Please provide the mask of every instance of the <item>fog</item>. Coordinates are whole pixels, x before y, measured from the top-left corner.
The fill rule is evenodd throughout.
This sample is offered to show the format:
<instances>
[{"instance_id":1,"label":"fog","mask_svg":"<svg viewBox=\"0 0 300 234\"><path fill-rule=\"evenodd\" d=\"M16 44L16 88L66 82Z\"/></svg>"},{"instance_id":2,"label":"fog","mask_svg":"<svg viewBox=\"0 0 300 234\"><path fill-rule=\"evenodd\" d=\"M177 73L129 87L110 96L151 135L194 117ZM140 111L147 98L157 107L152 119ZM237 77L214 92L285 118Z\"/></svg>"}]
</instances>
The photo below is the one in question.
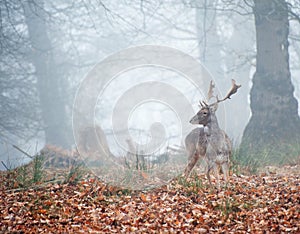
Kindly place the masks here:
<instances>
[{"instance_id":1,"label":"fog","mask_svg":"<svg viewBox=\"0 0 300 234\"><path fill-rule=\"evenodd\" d=\"M199 77L199 85L193 83L193 78L188 77L179 70L145 62L141 65L124 69L114 77L107 77L108 82L100 79L96 81L99 89L85 91L87 96L91 95L97 97L96 103L87 101L86 105L95 115L86 117L83 109L81 114L89 119L85 125L94 124L100 125L106 136L111 152L115 155L123 155L128 150L125 141L129 135L142 149L155 148L155 152L162 152L170 145L183 145L184 138L190 130L195 128L187 122L199 109L198 102L206 99L210 78L214 80L216 88L215 92L220 98L225 96L231 85L231 79L242 85L241 89L229 100L220 104L217 114L220 127L226 131L235 146L241 142L244 130L251 116L250 105L250 90L252 86L252 78L256 69L256 35L254 17L251 7L242 1L186 1L180 0L158 1L144 1L140 0L128 1L77 1L73 2L57 0L49 1L38 0L21 2L4 0L0 4L1 13L0 42L1 49L0 62L0 150L1 170L15 167L31 160L13 145L31 155L35 154L47 143L70 149L77 146L73 135L75 98L80 96L78 91L92 71L108 57L127 49L145 45L162 46L175 49L191 57L199 63L198 67L203 70L203 77ZM294 86L294 96L300 101L300 51L299 40L300 30L299 23L291 20L289 39L289 62L292 82ZM290 0L296 12L300 15L300 5ZM101 76L105 76L100 69Z\"/></svg>"}]
</instances>

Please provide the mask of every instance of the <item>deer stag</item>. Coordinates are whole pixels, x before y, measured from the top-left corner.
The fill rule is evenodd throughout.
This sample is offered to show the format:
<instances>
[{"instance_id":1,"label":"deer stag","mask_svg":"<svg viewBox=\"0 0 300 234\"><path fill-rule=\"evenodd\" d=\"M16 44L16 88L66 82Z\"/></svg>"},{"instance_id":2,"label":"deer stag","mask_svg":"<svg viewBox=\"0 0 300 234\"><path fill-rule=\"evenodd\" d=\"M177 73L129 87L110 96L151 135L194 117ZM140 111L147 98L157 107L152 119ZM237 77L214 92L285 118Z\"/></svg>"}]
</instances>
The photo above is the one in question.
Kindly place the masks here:
<instances>
[{"instance_id":1,"label":"deer stag","mask_svg":"<svg viewBox=\"0 0 300 234\"><path fill-rule=\"evenodd\" d=\"M219 167L221 166L226 181L228 180L229 172L229 158L231 154L232 147L230 139L227 135L219 126L215 113L219 103L231 98L231 96L242 86L236 84L235 80L232 80L232 87L226 96L221 100L216 96L213 96L214 85L211 80L207 100L208 101L213 97L217 99L213 104L208 104L204 101L200 102L200 110L190 121L191 124L202 124L204 127L194 129L189 133L185 139L185 143L188 156L188 164L184 172L184 176L188 177L191 171L201 156L207 161L206 175L211 186L210 172L213 168L217 177L218 188L220 187L219 180Z\"/></svg>"}]
</instances>

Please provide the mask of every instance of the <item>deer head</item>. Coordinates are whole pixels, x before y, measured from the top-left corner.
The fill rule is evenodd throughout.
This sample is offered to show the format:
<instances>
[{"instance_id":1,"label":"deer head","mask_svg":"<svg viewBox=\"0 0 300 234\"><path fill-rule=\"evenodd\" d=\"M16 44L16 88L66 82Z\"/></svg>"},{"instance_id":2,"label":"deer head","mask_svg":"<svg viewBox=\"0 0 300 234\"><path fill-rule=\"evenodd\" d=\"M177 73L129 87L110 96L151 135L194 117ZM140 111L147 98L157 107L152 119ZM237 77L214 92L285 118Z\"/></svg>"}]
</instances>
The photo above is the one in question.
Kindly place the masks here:
<instances>
[{"instance_id":1,"label":"deer head","mask_svg":"<svg viewBox=\"0 0 300 234\"><path fill-rule=\"evenodd\" d=\"M212 80L210 83L210 85L207 97L207 101L208 103L210 99L214 97L217 98L215 102L211 104L208 104L204 101L200 101L200 106L199 104L200 109L198 112L190 121L191 124L201 124L205 126L211 121L212 114L214 114L217 109L218 103L219 103L231 98L231 96L237 92L237 91L241 86L242 85L237 85L235 80L233 78L232 80L232 86L228 93L227 94L223 99L219 99L218 96L214 96L213 94L213 90L215 86Z\"/></svg>"}]
</instances>

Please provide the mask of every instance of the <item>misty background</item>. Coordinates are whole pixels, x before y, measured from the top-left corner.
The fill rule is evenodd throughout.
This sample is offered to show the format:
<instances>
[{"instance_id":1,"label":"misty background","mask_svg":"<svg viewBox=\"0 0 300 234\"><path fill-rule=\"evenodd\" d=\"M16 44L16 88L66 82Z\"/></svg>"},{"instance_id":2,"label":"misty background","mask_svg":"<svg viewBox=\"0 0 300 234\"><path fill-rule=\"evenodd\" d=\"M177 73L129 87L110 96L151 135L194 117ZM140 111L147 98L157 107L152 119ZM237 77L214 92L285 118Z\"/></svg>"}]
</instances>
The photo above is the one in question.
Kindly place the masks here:
<instances>
[{"instance_id":1,"label":"misty background","mask_svg":"<svg viewBox=\"0 0 300 234\"><path fill-rule=\"evenodd\" d=\"M235 79L242 87L232 99L221 105L227 114L219 116L220 126L226 131L237 148L242 141L247 153L263 143L274 146L274 142L281 144L283 149L299 147L300 109L298 104L300 97L300 2L291 0L232 0L228 1L216 0L173 0L161 1L131 0L110 1L88 0L72 1L56 0L52 1L34 0L2 0L0 6L0 159L7 167L12 168L26 162L30 159L12 146L15 145L32 155L39 151L47 142L67 149L75 146L72 128L72 109L77 89L87 73L99 62L109 55L126 48L145 44L169 46L182 51L194 57L208 69L214 79L220 96L224 96L231 85L231 79ZM116 99L127 89L140 80L156 77L181 87L181 92L191 99L196 114L198 100L204 97L198 91L189 86L177 75L158 69L141 70L124 73L121 82L111 83L99 104L97 111L99 118L98 123L106 134L109 146L116 155L120 151L109 137L113 134L107 119ZM168 125L170 139L178 134L176 117L167 111L165 115L159 115L165 108L161 106L149 105L130 119L129 124L136 138L141 138L151 121L164 122L163 116L171 116ZM202 93L207 93L208 87L203 87ZM149 111L154 114L148 119L144 117L149 115ZM262 142L254 142L252 138L258 139ZM277 29L276 33L272 32L272 28ZM0 169L6 169L2 163ZM257 82L252 82L254 76ZM254 155L260 155L254 150Z\"/></svg>"}]
</instances>

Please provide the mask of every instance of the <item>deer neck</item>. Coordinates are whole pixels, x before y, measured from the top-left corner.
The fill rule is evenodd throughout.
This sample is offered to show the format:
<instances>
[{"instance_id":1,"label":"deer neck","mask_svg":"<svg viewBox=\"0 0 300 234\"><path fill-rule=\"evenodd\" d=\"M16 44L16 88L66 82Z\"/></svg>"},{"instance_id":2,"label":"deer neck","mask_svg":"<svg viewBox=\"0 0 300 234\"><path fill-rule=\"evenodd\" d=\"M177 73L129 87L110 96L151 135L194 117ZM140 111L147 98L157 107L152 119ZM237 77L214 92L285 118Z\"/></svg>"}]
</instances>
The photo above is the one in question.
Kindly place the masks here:
<instances>
[{"instance_id":1,"label":"deer neck","mask_svg":"<svg viewBox=\"0 0 300 234\"><path fill-rule=\"evenodd\" d=\"M211 120L207 125L206 127L208 128L210 135L218 134L216 133L220 130L218 122L216 117L215 114L212 114L211 116Z\"/></svg>"}]
</instances>

